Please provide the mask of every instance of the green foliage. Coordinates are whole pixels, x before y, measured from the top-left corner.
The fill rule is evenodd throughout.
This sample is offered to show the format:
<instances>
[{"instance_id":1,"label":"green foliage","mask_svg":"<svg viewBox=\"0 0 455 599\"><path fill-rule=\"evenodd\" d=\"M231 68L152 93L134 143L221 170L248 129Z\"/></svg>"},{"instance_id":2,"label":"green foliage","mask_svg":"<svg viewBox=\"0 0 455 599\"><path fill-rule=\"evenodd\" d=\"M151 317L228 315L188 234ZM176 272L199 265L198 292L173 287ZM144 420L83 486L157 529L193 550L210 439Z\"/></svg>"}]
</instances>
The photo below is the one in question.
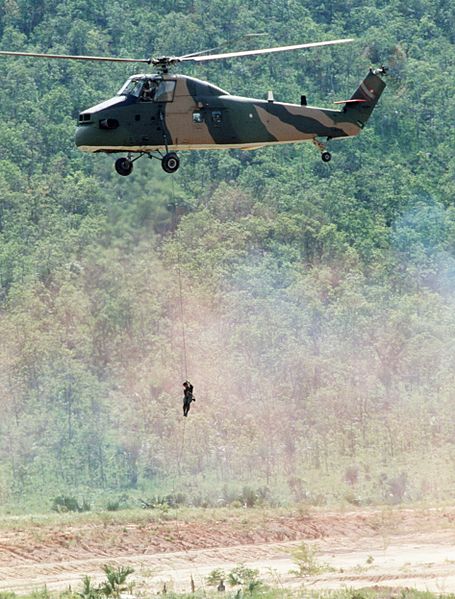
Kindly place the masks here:
<instances>
[{"instance_id":1,"label":"green foliage","mask_svg":"<svg viewBox=\"0 0 455 599\"><path fill-rule=\"evenodd\" d=\"M213 586L215 587L217 586L226 579L226 574L224 570L220 568L218 568L211 571L206 578L206 581L209 586Z\"/></svg>"},{"instance_id":2,"label":"green foliage","mask_svg":"<svg viewBox=\"0 0 455 599\"><path fill-rule=\"evenodd\" d=\"M99 589L101 594L107 597L119 598L122 592L131 591L131 585L126 582L127 577L134 572L134 569L128 566L119 566L118 568L108 565L104 565L103 569L106 575L106 581L100 584Z\"/></svg>"},{"instance_id":3,"label":"green foliage","mask_svg":"<svg viewBox=\"0 0 455 599\"><path fill-rule=\"evenodd\" d=\"M231 570L228 574L227 579L229 585L234 586L241 586L247 590L251 593L256 589L262 584L258 578L259 570L255 569L252 569L242 565L239 565Z\"/></svg>"},{"instance_id":4,"label":"green foliage","mask_svg":"<svg viewBox=\"0 0 455 599\"><path fill-rule=\"evenodd\" d=\"M186 496L182 493L176 493L174 494L169 494L165 496L156 496L150 499L140 499L140 503L144 509L153 509L158 508L162 510L170 508L175 508L187 504Z\"/></svg>"},{"instance_id":5,"label":"green foliage","mask_svg":"<svg viewBox=\"0 0 455 599\"><path fill-rule=\"evenodd\" d=\"M291 571L299 576L307 576L316 575L320 573L328 571L330 569L325 565L320 563L317 558L317 547L308 545L307 543L301 543L296 549L292 551L292 558L294 563L298 569Z\"/></svg>"},{"instance_id":6,"label":"green foliage","mask_svg":"<svg viewBox=\"0 0 455 599\"><path fill-rule=\"evenodd\" d=\"M51 593L48 590L46 585L42 590L38 590L34 591L31 595L31 599L52 599Z\"/></svg>"},{"instance_id":7,"label":"green foliage","mask_svg":"<svg viewBox=\"0 0 455 599\"><path fill-rule=\"evenodd\" d=\"M113 95L131 73L131 66L3 58L0 100L0 308L2 324L0 351L0 500L5 509L31 506L39 511L59 497L56 510L82 509L75 496L115 511L124 504L116 499L126 492L165 512L183 504L256 506L294 501L302 504L398 502L454 496L453 355L455 268L455 208L453 11L441 2L332 3L172 0L156 3L151 13L147 2L59 1L55 3L10 1L0 8L1 49L126 56L186 53L225 44L231 49L353 36L355 46L282 54L184 68L184 73L207 79L236 94L263 97L271 87L277 100L296 102L304 92L312 104L327 106L351 93L372 63L389 63L388 85L367 127L358 138L334 145L332 163L322 164L311 145L269 147L252 152L235 151L182 153L182 168L173 178L164 174L156 161L138 161L131 178L117 178L110 157L82 155L73 145L74 123L79 111ZM181 274L189 376L196 378L196 397L182 441L180 383L184 372L177 260ZM267 37L234 42L250 31L265 31Z\"/></svg>"},{"instance_id":8,"label":"green foliage","mask_svg":"<svg viewBox=\"0 0 455 599\"><path fill-rule=\"evenodd\" d=\"M82 590L76 594L82 599L100 599L100 593L99 588L92 585L91 579L89 576L85 576L83 580L83 585Z\"/></svg>"},{"instance_id":9,"label":"green foliage","mask_svg":"<svg viewBox=\"0 0 455 599\"><path fill-rule=\"evenodd\" d=\"M80 505L79 502L75 497L65 496L62 495L55 498L52 503L52 510L58 512L62 513L69 512L85 512L90 511L91 507L89 503L84 499Z\"/></svg>"},{"instance_id":10,"label":"green foliage","mask_svg":"<svg viewBox=\"0 0 455 599\"><path fill-rule=\"evenodd\" d=\"M122 592L131 592L135 583L127 583L127 577L134 572L133 568L126 566L121 566L117 568L109 565L104 565L103 568L106 577L105 581L96 586L92 584L90 576L85 576L82 582L82 587L81 591L76 593L76 597L83 599L101 599L104 597L111 597L115 599L119 599Z\"/></svg>"},{"instance_id":11,"label":"green foliage","mask_svg":"<svg viewBox=\"0 0 455 599\"><path fill-rule=\"evenodd\" d=\"M386 587L378 589L367 588L354 590L350 589L331 591L326 591L305 589L305 596L309 599L381 599L390 596L390 589ZM259 599L298 599L302 597L302 589L295 590L280 588L276 589L262 587L251 592L248 596ZM171 599L200 599L208 597L215 599L221 595L216 591L209 593L205 590L193 593L185 593L167 592L167 596ZM400 590L400 596L404 599L436 599L438 595L425 591L420 591L410 588ZM55 594L55 599L75 599L82 595L65 592L59 594ZM226 593L226 597L232 598L244 596L239 589L231 593ZM33 593L33 595L23 596L26 599L37 599L47 591ZM3 593L1 596L15 597L15 593Z\"/></svg>"},{"instance_id":12,"label":"green foliage","mask_svg":"<svg viewBox=\"0 0 455 599\"><path fill-rule=\"evenodd\" d=\"M107 502L106 509L108 511L117 511L121 509L121 501L119 500L110 500Z\"/></svg>"}]
</instances>

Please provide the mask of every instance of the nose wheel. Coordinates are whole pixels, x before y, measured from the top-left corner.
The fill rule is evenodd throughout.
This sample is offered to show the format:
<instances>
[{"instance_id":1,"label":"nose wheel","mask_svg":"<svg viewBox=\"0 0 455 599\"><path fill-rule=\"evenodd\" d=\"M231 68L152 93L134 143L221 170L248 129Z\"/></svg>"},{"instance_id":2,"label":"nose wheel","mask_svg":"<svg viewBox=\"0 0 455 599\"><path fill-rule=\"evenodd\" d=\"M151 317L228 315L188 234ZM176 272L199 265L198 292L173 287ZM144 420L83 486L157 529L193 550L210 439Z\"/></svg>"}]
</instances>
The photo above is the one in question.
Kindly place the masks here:
<instances>
[{"instance_id":1,"label":"nose wheel","mask_svg":"<svg viewBox=\"0 0 455 599\"><path fill-rule=\"evenodd\" d=\"M126 176L130 175L133 169L133 163L129 158L124 157L117 159L115 162L115 169L118 174L122 176Z\"/></svg>"}]
</instances>

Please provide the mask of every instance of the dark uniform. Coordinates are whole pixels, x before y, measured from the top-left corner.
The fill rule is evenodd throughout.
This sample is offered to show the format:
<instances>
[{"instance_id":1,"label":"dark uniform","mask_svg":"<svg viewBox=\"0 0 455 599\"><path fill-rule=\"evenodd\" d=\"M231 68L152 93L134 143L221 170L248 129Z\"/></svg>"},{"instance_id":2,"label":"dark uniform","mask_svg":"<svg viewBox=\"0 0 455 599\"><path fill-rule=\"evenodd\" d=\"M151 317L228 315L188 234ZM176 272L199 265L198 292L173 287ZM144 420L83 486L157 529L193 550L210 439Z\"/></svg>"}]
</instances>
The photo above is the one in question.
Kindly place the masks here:
<instances>
[{"instance_id":1,"label":"dark uniform","mask_svg":"<svg viewBox=\"0 0 455 599\"><path fill-rule=\"evenodd\" d=\"M190 405L192 401L196 401L193 395L193 386L189 381L185 381L183 384L184 389L183 406L183 414L186 418L190 409Z\"/></svg>"}]
</instances>

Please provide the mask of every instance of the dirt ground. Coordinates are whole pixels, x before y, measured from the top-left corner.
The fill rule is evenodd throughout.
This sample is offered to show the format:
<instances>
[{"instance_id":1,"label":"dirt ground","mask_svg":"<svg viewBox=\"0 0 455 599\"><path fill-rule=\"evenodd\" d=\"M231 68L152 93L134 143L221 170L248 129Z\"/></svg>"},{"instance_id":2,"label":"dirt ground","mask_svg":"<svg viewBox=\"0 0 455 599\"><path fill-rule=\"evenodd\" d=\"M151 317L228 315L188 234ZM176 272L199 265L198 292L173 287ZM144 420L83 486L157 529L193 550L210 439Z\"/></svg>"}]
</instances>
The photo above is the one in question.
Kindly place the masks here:
<instances>
[{"instance_id":1,"label":"dirt ground","mask_svg":"<svg viewBox=\"0 0 455 599\"><path fill-rule=\"evenodd\" d=\"M411 509L396 509L386 508L337 512L314 512L283 516L267 512L251 515L248 510L233 510L227 518L211 517L192 521L179 519L163 521L153 519L132 523L118 522L109 520L68 525L48 524L0 527L0 591L26 592L46 587L50 590L68 589L78 590L84 575L90 575L95 582L104 578L101 568L105 564L133 566L137 591L159 592L165 582L169 590L189 591L191 576L198 588L203 587L208 573L215 568L230 569L240 564L259 569L261 579L275 586L315 589L378 586L411 587L442 593L455 593L455 508ZM290 554L302 541L316 548L317 563L323 567L323 572L314 576L299 577L289 571L297 569Z\"/></svg>"}]
</instances>

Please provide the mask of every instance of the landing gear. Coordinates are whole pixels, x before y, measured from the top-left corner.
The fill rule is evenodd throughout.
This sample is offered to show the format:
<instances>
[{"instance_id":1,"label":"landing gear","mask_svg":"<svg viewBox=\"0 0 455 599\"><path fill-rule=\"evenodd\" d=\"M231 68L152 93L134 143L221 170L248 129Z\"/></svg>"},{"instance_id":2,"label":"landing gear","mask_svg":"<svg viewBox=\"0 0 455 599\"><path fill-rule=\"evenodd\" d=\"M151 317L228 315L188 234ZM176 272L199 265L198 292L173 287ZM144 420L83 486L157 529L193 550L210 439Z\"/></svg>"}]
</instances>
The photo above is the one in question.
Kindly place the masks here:
<instances>
[{"instance_id":1,"label":"landing gear","mask_svg":"<svg viewBox=\"0 0 455 599\"><path fill-rule=\"evenodd\" d=\"M316 137L312 139L313 144L318 148L321 153L321 158L323 162L330 162L330 161L332 157L331 153L326 150L326 145L319 140ZM327 138L327 141L330 141L330 138Z\"/></svg>"},{"instance_id":2,"label":"landing gear","mask_svg":"<svg viewBox=\"0 0 455 599\"><path fill-rule=\"evenodd\" d=\"M180 165L180 160L175 152L169 152L168 147L168 142L167 129L165 123L164 111L160 111L159 116L161 122L163 134L163 140L166 152L164 156L161 157L161 162L163 170L168 173L173 173L177 171Z\"/></svg>"},{"instance_id":3,"label":"landing gear","mask_svg":"<svg viewBox=\"0 0 455 599\"><path fill-rule=\"evenodd\" d=\"M160 160L164 171L168 173L173 173L177 171L180 165L180 160L175 152L168 152L163 156L158 150L156 153L150 152L139 152L137 156L133 158L131 153L126 157L118 158L115 162L114 166L117 173L122 176L126 176L130 175L133 169L133 163L143 156L147 156L152 159L153 158Z\"/></svg>"},{"instance_id":4,"label":"landing gear","mask_svg":"<svg viewBox=\"0 0 455 599\"><path fill-rule=\"evenodd\" d=\"M321 158L323 162L328 162L331 160L332 156L330 152L326 151L321 153Z\"/></svg>"},{"instance_id":5,"label":"landing gear","mask_svg":"<svg viewBox=\"0 0 455 599\"><path fill-rule=\"evenodd\" d=\"M162 157L161 162L163 170L168 173L173 173L177 171L180 165L180 160L175 152L170 152L172 153L167 153Z\"/></svg>"},{"instance_id":6,"label":"landing gear","mask_svg":"<svg viewBox=\"0 0 455 599\"><path fill-rule=\"evenodd\" d=\"M133 163L129 158L124 157L117 159L115 162L115 169L119 175L123 176L127 176L130 175L133 169Z\"/></svg>"}]
</instances>

